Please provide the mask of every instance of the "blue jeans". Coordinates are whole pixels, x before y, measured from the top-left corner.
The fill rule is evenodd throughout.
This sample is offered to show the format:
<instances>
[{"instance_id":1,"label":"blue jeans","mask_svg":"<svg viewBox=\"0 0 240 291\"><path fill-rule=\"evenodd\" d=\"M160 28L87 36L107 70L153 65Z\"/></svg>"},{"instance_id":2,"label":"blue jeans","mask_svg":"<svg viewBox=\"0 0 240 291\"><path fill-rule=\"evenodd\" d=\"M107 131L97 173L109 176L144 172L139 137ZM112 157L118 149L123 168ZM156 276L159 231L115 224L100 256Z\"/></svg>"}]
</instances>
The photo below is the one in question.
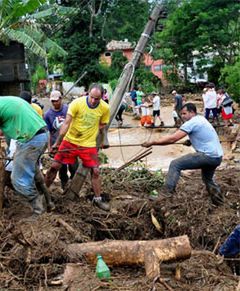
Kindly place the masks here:
<instances>
[{"instance_id":1,"label":"blue jeans","mask_svg":"<svg viewBox=\"0 0 240 291\"><path fill-rule=\"evenodd\" d=\"M236 226L236 227L223 244L220 248L219 251L219 253L225 257L234 257L240 254L240 224Z\"/></svg>"},{"instance_id":2,"label":"blue jeans","mask_svg":"<svg viewBox=\"0 0 240 291\"><path fill-rule=\"evenodd\" d=\"M30 202L38 196L38 192L36 187L35 180L36 169L38 165L39 158L44 152L47 146L48 137L48 133L43 133L41 134L35 135L32 139L27 142L23 143L17 143L17 148L14 156L13 167L11 178L12 184L15 190L20 194L26 197Z\"/></svg>"},{"instance_id":3,"label":"blue jeans","mask_svg":"<svg viewBox=\"0 0 240 291\"><path fill-rule=\"evenodd\" d=\"M201 169L202 171L202 179L206 186L217 186L215 182L214 183L213 178L216 168L221 164L222 158L222 157L215 158L207 156L203 153L197 152L192 154L188 154L180 158L176 159L171 162L166 180L166 185L170 192L171 191L175 191L176 186L180 177L181 170Z\"/></svg>"},{"instance_id":4,"label":"blue jeans","mask_svg":"<svg viewBox=\"0 0 240 291\"><path fill-rule=\"evenodd\" d=\"M213 117L214 118L218 118L218 113L217 108L209 108L211 109L207 108L205 110L205 117L208 121L209 119L210 111L212 111Z\"/></svg>"}]
</instances>

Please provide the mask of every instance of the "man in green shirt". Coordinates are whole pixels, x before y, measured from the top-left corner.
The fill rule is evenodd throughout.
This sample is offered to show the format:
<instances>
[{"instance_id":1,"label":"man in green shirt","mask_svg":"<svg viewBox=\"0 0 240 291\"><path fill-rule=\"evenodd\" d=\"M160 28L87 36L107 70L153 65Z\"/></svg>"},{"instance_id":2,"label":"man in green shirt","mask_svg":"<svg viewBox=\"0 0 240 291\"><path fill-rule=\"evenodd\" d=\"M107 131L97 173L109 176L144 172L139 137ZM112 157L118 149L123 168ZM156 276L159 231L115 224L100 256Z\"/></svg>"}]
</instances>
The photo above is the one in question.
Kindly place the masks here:
<instances>
[{"instance_id":1,"label":"man in green shirt","mask_svg":"<svg viewBox=\"0 0 240 291\"><path fill-rule=\"evenodd\" d=\"M14 156L13 167L11 178L12 184L16 192L26 197L33 209L34 216L39 215L44 211L42 200L42 195L40 195L36 187L35 178L38 160L47 147L48 135L46 124L36 111L24 100L18 97L9 96L5 97L0 97L0 128L7 139L15 139L17 142L17 148Z\"/></svg>"}]
</instances>

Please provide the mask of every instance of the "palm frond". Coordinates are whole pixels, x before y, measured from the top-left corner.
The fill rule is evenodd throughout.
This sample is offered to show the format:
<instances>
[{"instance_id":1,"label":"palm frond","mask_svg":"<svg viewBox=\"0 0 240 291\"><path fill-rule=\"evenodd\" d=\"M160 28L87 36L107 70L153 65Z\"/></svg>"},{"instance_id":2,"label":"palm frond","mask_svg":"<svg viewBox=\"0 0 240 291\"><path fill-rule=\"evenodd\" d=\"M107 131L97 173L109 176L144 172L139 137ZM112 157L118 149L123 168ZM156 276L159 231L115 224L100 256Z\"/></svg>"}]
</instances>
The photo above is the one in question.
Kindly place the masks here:
<instances>
[{"instance_id":1,"label":"palm frond","mask_svg":"<svg viewBox=\"0 0 240 291\"><path fill-rule=\"evenodd\" d=\"M13 10L14 16L19 17L29 14L33 13L42 5L48 1L46 0L28 0L24 1L15 1L18 2L13 8L14 8Z\"/></svg>"},{"instance_id":2,"label":"palm frond","mask_svg":"<svg viewBox=\"0 0 240 291\"><path fill-rule=\"evenodd\" d=\"M67 56L67 52L60 46L55 42L48 38L47 38L45 42L45 46L47 50L47 51L52 50L54 50L56 54L58 54L60 56Z\"/></svg>"},{"instance_id":3,"label":"palm frond","mask_svg":"<svg viewBox=\"0 0 240 291\"><path fill-rule=\"evenodd\" d=\"M30 36L24 31L20 30L15 30L8 28L4 30L5 35L9 38L9 39L17 41L23 44L24 44L24 46L30 50L35 54L44 58L47 56L46 51Z\"/></svg>"},{"instance_id":4,"label":"palm frond","mask_svg":"<svg viewBox=\"0 0 240 291\"><path fill-rule=\"evenodd\" d=\"M55 42L48 38L45 33L40 30L39 28L35 29L34 27L28 27L30 26L26 27L25 27L24 31L33 39L44 47L46 51L48 51L53 49L57 55L61 56L63 57L67 55L67 52Z\"/></svg>"},{"instance_id":5,"label":"palm frond","mask_svg":"<svg viewBox=\"0 0 240 291\"><path fill-rule=\"evenodd\" d=\"M57 5L53 5L55 6L48 9L45 9L45 10L34 13L28 16L28 18L35 19L39 19L44 18L46 17L55 15L60 16L70 16L77 13L78 11L78 9L71 7L65 7Z\"/></svg>"},{"instance_id":6,"label":"palm frond","mask_svg":"<svg viewBox=\"0 0 240 291\"><path fill-rule=\"evenodd\" d=\"M41 5L47 2L47 0L27 0L23 1L15 0L2 0L2 2L0 2L0 14L1 12L0 19L0 29L4 27L7 27L15 23L21 22L21 18L36 11Z\"/></svg>"}]
</instances>

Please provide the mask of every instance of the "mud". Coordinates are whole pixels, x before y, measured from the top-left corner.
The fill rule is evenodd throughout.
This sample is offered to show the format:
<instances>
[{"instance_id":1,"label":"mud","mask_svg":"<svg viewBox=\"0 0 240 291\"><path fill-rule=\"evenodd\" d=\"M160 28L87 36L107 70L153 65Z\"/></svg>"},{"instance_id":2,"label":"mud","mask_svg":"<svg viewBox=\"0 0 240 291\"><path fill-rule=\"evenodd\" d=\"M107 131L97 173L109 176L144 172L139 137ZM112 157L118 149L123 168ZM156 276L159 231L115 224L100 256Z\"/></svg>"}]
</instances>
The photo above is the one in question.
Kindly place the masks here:
<instances>
[{"instance_id":1,"label":"mud","mask_svg":"<svg viewBox=\"0 0 240 291\"><path fill-rule=\"evenodd\" d=\"M217 172L217 178L225 195L225 204L219 208L213 205L204 188L198 172L183 175L179 184L176 195L172 198L161 202L151 202L148 197L152 189L160 189L163 181L162 172L152 173L145 169L135 171L130 169L120 172L109 169L102 170L104 197L111 200L111 212L107 213L91 205L91 189L90 184L86 183L80 194L80 198L72 201L63 195L58 182L50 189L57 209L52 213L45 213L37 221L29 223L24 220L31 214L31 208L10 190L6 189L10 205L9 209L5 207L0 227L1 231L0 239L1 253L1 259L0 284L1 290L39 290L40 286L45 290L66 290L62 284L56 288L50 284L59 276L63 276L64 270L68 262L68 258L65 252L65 244L110 239L141 240L158 239L188 234L193 249L201 252L194 252L190 259L179 263L182 278L178 281L175 277L175 270L172 264L161 264L161 278L174 290L233 290L237 285L237 279L226 262L220 262L219 258L213 253L226 238L239 221L240 211L239 199L240 191L240 180L239 169L228 169ZM163 284L158 281L154 282L146 279L144 268L140 267L132 268L111 268L112 280L108 283L102 283L95 277L94 266L88 266L83 259L80 263L81 269L77 279L67 283L69 290L128 290L150 290L155 286L156 290L166 290ZM161 235L152 223L150 213L152 208L156 217L164 231ZM74 233L69 232L59 221L60 218L74 228ZM84 285L87 289L81 289Z\"/></svg>"},{"instance_id":2,"label":"mud","mask_svg":"<svg viewBox=\"0 0 240 291\"><path fill-rule=\"evenodd\" d=\"M5 196L9 203L5 205L0 223L0 246L1 250L0 275L0 290L143 290L198 290L236 290L240 278L235 275L233 267L216 255L220 246L236 225L240 223L240 177L239 173L240 163L233 161L238 159L237 153L231 153L230 147L225 151L226 155L233 155L233 158L226 158L222 168L216 172L216 179L224 193L225 201L223 206L219 207L214 206L201 180L201 176L199 171L184 172L178 185L177 192L172 198L159 201L150 201L149 196L152 191L161 189L165 175L161 170L155 171L149 171L148 167L153 168L162 168L162 165L168 166L169 160L191 149L177 146L174 150L166 147L165 152L154 150L154 156L153 161L145 160L138 164L121 171L104 166L101 170L103 195L106 200L110 200L112 210L108 213L92 206L91 199L93 195L89 176L78 198L72 200L62 193L58 179L51 188L52 197L56 205L56 209L51 213L45 213L38 220L30 222L26 220L31 216L31 210L28 203L10 189L5 186ZM144 267L111 267L111 282L102 282L97 279L95 273L95 266L88 265L84 260L69 264L69 259L65 250L67 244L110 239L139 240L151 240L178 236L188 234L193 250L191 259L165 264L161 262L161 276L153 280L147 280ZM126 134L126 142L139 142L139 132L131 128ZM139 129L142 139L148 138L153 134L160 134L155 130L151 134L148 129ZM151 211L164 230L160 233L156 228L151 219ZM111 142L117 142L118 130L114 129L110 132ZM129 150L124 151L125 159L136 153L136 148ZM109 148L108 153L110 160L120 156L119 152L111 153ZM43 163L45 170L49 164L49 160L46 156ZM73 231L69 231L64 225L62 221L70 225ZM229 136L233 131L220 133ZM176 276L176 267L180 272L180 276ZM125 161L120 160L119 165Z\"/></svg>"}]
</instances>

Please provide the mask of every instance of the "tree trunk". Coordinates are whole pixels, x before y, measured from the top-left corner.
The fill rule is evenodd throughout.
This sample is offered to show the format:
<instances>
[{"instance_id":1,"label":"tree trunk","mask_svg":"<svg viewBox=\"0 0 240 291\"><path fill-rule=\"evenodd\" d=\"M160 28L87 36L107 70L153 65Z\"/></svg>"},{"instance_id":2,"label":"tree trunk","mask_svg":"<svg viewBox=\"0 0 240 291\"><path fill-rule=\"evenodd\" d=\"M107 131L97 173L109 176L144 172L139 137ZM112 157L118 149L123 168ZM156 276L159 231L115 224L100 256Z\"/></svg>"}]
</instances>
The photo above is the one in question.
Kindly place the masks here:
<instances>
[{"instance_id":1,"label":"tree trunk","mask_svg":"<svg viewBox=\"0 0 240 291\"><path fill-rule=\"evenodd\" d=\"M126 265L139 265L144 264L148 277L153 278L160 274L159 261L169 261L181 259L188 259L191 255L191 247L187 235L178 237L161 240L141 241L106 240L106 241L84 243L80 244L71 244L67 246L66 250L70 262L75 262L84 257L88 263L95 265L97 260L96 258L97 254L101 254L106 263L113 266Z\"/></svg>"}]
</instances>

